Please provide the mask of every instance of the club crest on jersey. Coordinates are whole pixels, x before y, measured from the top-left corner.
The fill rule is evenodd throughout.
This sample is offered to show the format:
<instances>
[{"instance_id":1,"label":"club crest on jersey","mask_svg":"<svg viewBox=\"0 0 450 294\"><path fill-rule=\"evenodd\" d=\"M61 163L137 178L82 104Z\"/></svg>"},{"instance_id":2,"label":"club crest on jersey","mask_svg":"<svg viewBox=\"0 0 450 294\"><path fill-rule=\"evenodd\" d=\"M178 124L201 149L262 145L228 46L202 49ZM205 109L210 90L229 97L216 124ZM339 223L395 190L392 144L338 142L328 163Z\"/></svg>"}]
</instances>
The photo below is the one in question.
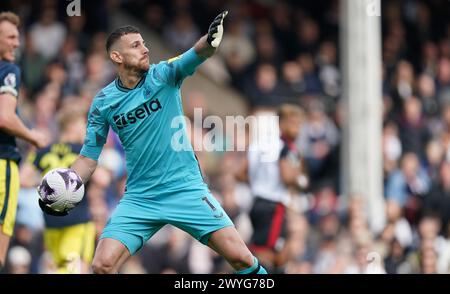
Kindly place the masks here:
<instances>
[{"instance_id":1,"label":"club crest on jersey","mask_svg":"<svg viewBox=\"0 0 450 294\"><path fill-rule=\"evenodd\" d=\"M4 84L5 86L14 87L16 86L16 75L13 73L9 73L4 79Z\"/></svg>"},{"instance_id":2,"label":"club crest on jersey","mask_svg":"<svg viewBox=\"0 0 450 294\"><path fill-rule=\"evenodd\" d=\"M144 103L138 107L129 112L116 115L113 116L114 123L115 123L118 129L122 129L132 124L135 124L138 120L142 120L148 117L154 112L159 111L162 107L158 99L153 99Z\"/></svg>"},{"instance_id":3,"label":"club crest on jersey","mask_svg":"<svg viewBox=\"0 0 450 294\"><path fill-rule=\"evenodd\" d=\"M151 95L151 89L147 88L145 88L144 91L144 96L147 97Z\"/></svg>"}]
</instances>

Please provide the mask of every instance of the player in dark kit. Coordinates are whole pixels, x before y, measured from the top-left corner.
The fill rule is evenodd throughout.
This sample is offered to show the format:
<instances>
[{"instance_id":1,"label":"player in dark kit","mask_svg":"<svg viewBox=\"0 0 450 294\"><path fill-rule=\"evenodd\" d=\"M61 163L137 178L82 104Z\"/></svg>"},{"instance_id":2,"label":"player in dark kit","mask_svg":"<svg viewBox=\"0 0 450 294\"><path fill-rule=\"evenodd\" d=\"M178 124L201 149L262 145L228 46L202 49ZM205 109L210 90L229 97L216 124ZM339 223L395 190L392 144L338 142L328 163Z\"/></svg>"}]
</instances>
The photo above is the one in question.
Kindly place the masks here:
<instances>
[{"instance_id":1,"label":"player in dark kit","mask_svg":"<svg viewBox=\"0 0 450 294\"><path fill-rule=\"evenodd\" d=\"M14 228L18 198L19 184L19 177L18 164L21 157L18 149L16 145L16 137L23 139L38 147L45 147L48 143L48 138L42 133L36 130L31 130L25 126L17 114L17 102L19 93L20 81L20 69L14 64L15 58L14 52L19 46L19 32L18 27L20 23L19 17L15 14L10 12L2 12L0 15L0 268L4 266L6 254Z\"/></svg>"}]
</instances>

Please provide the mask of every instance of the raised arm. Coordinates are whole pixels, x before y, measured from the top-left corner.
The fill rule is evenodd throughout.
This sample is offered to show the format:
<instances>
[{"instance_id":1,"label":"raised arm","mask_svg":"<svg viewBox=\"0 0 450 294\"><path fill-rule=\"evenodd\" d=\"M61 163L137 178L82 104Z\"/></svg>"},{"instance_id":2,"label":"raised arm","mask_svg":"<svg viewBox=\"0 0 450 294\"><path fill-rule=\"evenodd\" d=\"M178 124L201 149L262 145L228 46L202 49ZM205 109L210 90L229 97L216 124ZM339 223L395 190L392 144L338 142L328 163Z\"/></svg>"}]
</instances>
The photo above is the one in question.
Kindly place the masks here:
<instances>
[{"instance_id":1,"label":"raised arm","mask_svg":"<svg viewBox=\"0 0 450 294\"><path fill-rule=\"evenodd\" d=\"M209 28L208 33L199 39L199 41L195 44L194 48L198 56L204 58L208 58L214 54L218 47L222 39L223 33L223 21L229 11L224 11L217 16L211 24Z\"/></svg>"},{"instance_id":2,"label":"raised arm","mask_svg":"<svg viewBox=\"0 0 450 294\"><path fill-rule=\"evenodd\" d=\"M200 38L194 46L182 54L159 63L155 68L157 72L156 76L161 82L180 87L184 79L188 76L192 75L196 70L206 59L214 54L221 41L223 34L223 20L228 12L226 11L218 15L211 24L207 34Z\"/></svg>"}]
</instances>

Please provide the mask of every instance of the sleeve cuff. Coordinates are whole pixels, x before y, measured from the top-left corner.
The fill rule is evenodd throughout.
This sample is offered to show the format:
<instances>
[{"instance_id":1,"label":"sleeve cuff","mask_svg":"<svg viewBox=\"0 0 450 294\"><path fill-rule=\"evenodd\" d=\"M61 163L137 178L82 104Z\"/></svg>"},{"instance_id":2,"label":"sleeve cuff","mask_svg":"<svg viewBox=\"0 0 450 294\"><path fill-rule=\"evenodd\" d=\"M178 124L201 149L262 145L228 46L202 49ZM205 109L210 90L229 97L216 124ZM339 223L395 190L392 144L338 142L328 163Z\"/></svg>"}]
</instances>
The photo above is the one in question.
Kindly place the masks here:
<instances>
[{"instance_id":1,"label":"sleeve cuff","mask_svg":"<svg viewBox=\"0 0 450 294\"><path fill-rule=\"evenodd\" d=\"M91 159L95 161L98 161L98 159L102 150L103 147L99 147L95 146L96 147L85 145L84 144L80 152L80 155L84 156Z\"/></svg>"},{"instance_id":2,"label":"sleeve cuff","mask_svg":"<svg viewBox=\"0 0 450 294\"><path fill-rule=\"evenodd\" d=\"M206 59L207 58L201 58L196 52L193 46L192 48L185 52L182 57L180 70L182 71L184 75L192 75L195 71L197 67L203 63Z\"/></svg>"},{"instance_id":3,"label":"sleeve cuff","mask_svg":"<svg viewBox=\"0 0 450 294\"><path fill-rule=\"evenodd\" d=\"M18 96L18 92L17 91L14 87L10 86L1 86L0 89L0 94L3 93L9 93L16 97Z\"/></svg>"}]
</instances>

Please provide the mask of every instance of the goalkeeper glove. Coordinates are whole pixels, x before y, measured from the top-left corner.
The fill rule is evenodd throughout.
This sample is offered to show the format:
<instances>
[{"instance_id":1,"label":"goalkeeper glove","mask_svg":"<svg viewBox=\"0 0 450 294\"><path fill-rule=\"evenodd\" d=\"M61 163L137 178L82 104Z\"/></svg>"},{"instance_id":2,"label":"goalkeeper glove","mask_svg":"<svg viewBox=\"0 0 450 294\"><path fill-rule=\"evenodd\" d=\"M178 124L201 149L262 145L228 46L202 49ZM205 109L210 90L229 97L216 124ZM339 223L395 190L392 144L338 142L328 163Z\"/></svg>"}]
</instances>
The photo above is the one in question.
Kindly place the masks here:
<instances>
[{"instance_id":1,"label":"goalkeeper glove","mask_svg":"<svg viewBox=\"0 0 450 294\"><path fill-rule=\"evenodd\" d=\"M51 207L44 202L44 201L39 198L38 201L40 207L42 211L46 213L47 214L54 216L64 216L68 215L68 210L62 211L63 212L56 211L50 208Z\"/></svg>"},{"instance_id":2,"label":"goalkeeper glove","mask_svg":"<svg viewBox=\"0 0 450 294\"><path fill-rule=\"evenodd\" d=\"M209 27L207 39L207 41L212 47L217 48L219 45L222 39L223 33L223 21L226 16L228 13L228 11L224 11L216 17Z\"/></svg>"}]
</instances>

